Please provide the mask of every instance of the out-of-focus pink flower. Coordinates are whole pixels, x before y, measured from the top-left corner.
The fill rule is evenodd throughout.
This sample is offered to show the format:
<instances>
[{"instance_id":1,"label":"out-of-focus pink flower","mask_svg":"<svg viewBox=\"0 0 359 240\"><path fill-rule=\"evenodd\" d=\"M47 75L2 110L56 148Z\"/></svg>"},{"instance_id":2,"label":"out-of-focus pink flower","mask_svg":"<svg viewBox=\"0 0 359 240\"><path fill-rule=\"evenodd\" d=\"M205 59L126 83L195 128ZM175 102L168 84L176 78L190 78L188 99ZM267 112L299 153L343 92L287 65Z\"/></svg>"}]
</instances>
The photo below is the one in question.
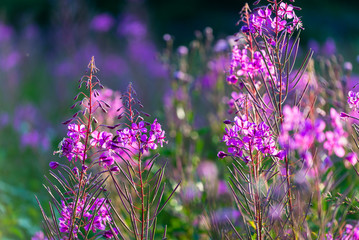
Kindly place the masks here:
<instances>
[{"instance_id":1,"label":"out-of-focus pink flower","mask_svg":"<svg viewBox=\"0 0 359 240\"><path fill-rule=\"evenodd\" d=\"M206 182L210 182L212 183L216 181L218 177L218 169L216 165L213 161L201 161L197 168L197 172L199 177L204 179Z\"/></svg>"}]
</instances>

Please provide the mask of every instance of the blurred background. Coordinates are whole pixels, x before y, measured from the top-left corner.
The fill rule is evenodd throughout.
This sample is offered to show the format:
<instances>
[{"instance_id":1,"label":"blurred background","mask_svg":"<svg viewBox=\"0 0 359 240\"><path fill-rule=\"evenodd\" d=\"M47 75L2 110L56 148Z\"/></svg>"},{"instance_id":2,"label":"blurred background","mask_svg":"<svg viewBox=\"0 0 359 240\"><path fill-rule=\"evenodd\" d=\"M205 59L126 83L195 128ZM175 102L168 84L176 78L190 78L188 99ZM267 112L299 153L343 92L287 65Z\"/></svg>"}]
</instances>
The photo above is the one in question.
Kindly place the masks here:
<instances>
[{"instance_id":1,"label":"blurred background","mask_svg":"<svg viewBox=\"0 0 359 240\"><path fill-rule=\"evenodd\" d=\"M186 49L179 46L189 46L193 39L202 39L203 35L211 33L213 45L220 39L226 39L238 31L239 12L246 1L241 0L126 0L89 1L81 0L0 0L0 7L0 166L0 239L27 239L40 229L41 216L34 195L45 202L49 199L42 186L49 162L59 158L53 154L67 129L60 123L73 115L69 108L77 91L77 81L84 73L91 56L95 56L97 66L100 70L99 77L104 85L116 91L124 91L129 81L133 83L148 112L164 121L168 120L166 109L173 105L167 105L169 89L174 87L171 83L175 71L169 67L166 50L184 56ZM297 1L296 5L303 9L297 13L302 17L305 30L301 36L301 47L304 51L311 47L317 55L340 55L346 62L351 62L354 75L359 72L359 2L354 0L340 1L333 0L321 1ZM201 163L210 169L216 160L216 148L207 154L197 153L194 168ZM162 154L170 159L173 155L170 151ZM224 166L217 165L219 172L226 171ZM196 134L206 136L207 132L200 132L197 127ZM198 147L197 152L203 151L204 142ZM207 124L199 119L194 125ZM212 141L212 145L219 142L219 138ZM171 223L172 228L176 230L176 223ZM197 178L201 177L202 172L197 172ZM171 126L163 127L170 132ZM191 135L191 139L195 140L197 135ZM168 50L169 39L172 46ZM172 134L173 139L178 135Z\"/></svg>"}]
</instances>

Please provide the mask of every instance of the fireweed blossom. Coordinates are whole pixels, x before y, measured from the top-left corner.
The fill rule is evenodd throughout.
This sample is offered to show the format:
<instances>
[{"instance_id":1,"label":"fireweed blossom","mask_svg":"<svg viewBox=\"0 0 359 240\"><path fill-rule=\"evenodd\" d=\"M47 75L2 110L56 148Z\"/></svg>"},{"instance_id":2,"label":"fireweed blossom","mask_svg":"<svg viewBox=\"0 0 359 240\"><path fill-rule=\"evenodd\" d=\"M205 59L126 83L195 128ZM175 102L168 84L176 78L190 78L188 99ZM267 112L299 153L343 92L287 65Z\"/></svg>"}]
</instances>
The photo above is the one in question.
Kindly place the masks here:
<instances>
[{"instance_id":1,"label":"fireweed blossom","mask_svg":"<svg viewBox=\"0 0 359 240\"><path fill-rule=\"evenodd\" d=\"M228 84L237 84L239 78L243 78L262 79L271 83L278 84L276 77L276 69L271 48L263 49L257 49L254 47L258 37L265 40L270 45L275 46L278 36L282 36L284 34L292 34L296 30L302 29L302 23L299 17L295 14L294 9L300 9L282 1L277 8L274 4L270 4L264 7L260 7L250 13L247 6L242 11L242 17L241 22L245 23L241 28L241 33L244 37L246 42L241 48L240 45L234 45L232 49L232 57L227 80ZM281 48L284 48L286 44L282 44Z\"/></svg>"},{"instance_id":2,"label":"fireweed blossom","mask_svg":"<svg viewBox=\"0 0 359 240\"><path fill-rule=\"evenodd\" d=\"M310 150L315 143L321 143L323 147L327 152L327 155L330 156L334 154L339 157L343 157L345 154L345 147L347 143L347 133L344 131L340 115L333 107L330 111L330 124L328 125L321 119L317 119L313 122L310 118L306 118L304 114L299 109L297 106L291 107L287 105L283 107L284 121L282 125L282 130L278 140L281 146L285 148L288 151L297 151L305 161L307 167L311 167L313 162L312 161L313 156ZM326 126L332 127L332 130L325 131Z\"/></svg>"},{"instance_id":3,"label":"fireweed blossom","mask_svg":"<svg viewBox=\"0 0 359 240\"><path fill-rule=\"evenodd\" d=\"M296 29L302 28L302 23L299 17L296 16L294 9L299 10L299 8L287 3L283 2L279 5L278 11L276 12L273 5L269 5L258 9L252 12L249 19L249 24L242 27L242 32L247 33L249 32L253 34L261 35L265 34L267 37L275 34L275 32L280 32L285 31L288 33L292 33ZM273 37L272 39L269 39L269 42L274 41Z\"/></svg>"},{"instance_id":4,"label":"fireweed blossom","mask_svg":"<svg viewBox=\"0 0 359 240\"><path fill-rule=\"evenodd\" d=\"M67 136L69 136L69 138L64 138L59 145L60 150L54 153L60 153L60 156L64 156L68 158L69 162L70 161L74 160L76 163L77 159L84 160L84 153L85 147L81 140L85 139L85 125L71 124L68 127L68 131Z\"/></svg>"},{"instance_id":5,"label":"fireweed blossom","mask_svg":"<svg viewBox=\"0 0 359 240\"><path fill-rule=\"evenodd\" d=\"M131 126L117 131L118 143L124 147L128 146L132 148L136 149L142 152L142 153L146 152L150 149L156 149L159 145L163 148L163 143L167 143L165 140L165 131L162 130L161 125L157 122L156 118L152 124L142 121L138 123L132 123Z\"/></svg>"},{"instance_id":6,"label":"fireweed blossom","mask_svg":"<svg viewBox=\"0 0 359 240\"><path fill-rule=\"evenodd\" d=\"M264 50L254 52L252 59L249 57L250 51L246 49L240 50L238 46L234 46L232 52L232 59L230 65L229 74L226 81L230 84L237 84L239 77L245 77L249 76L252 78L259 77L263 74L265 80L269 80L269 76L272 75L273 78L275 74L274 66ZM266 63L268 64L269 72L267 68Z\"/></svg>"},{"instance_id":7,"label":"fireweed blossom","mask_svg":"<svg viewBox=\"0 0 359 240\"><path fill-rule=\"evenodd\" d=\"M155 150L159 146L163 147L163 144L168 142L165 139L165 132L162 128L160 123L155 119L152 124L144 121L141 121L137 123L133 123L129 126L125 128L117 130L115 135L106 131L98 131L96 130L92 131L89 137L90 139L89 143L97 152L101 153L98 157L99 165L105 168L110 168L114 163L115 158L121 157L129 159L128 157L133 155L140 151L142 154L147 153L150 149ZM69 161L73 161L75 162L79 159L83 161L85 145L83 141L85 137L86 133L85 125L73 124L68 125L68 132L67 134L68 138L64 138L61 142L59 147L59 151L55 152L63 156L67 157ZM85 154L85 160L87 157Z\"/></svg>"},{"instance_id":8,"label":"fireweed blossom","mask_svg":"<svg viewBox=\"0 0 359 240\"><path fill-rule=\"evenodd\" d=\"M283 152L277 149L275 140L271 131L269 127L263 122L259 123L258 125L248 120L246 115L242 115L241 117L236 116L233 122L233 126L229 125L230 121L226 120L227 126L229 126L225 128L225 133L222 140L228 146L227 153L220 151L217 157L222 158L229 155L235 157L241 158L244 162L252 161L251 158L255 151L261 152L264 157L269 156L278 157L276 158L282 159L283 155Z\"/></svg>"}]
</instances>

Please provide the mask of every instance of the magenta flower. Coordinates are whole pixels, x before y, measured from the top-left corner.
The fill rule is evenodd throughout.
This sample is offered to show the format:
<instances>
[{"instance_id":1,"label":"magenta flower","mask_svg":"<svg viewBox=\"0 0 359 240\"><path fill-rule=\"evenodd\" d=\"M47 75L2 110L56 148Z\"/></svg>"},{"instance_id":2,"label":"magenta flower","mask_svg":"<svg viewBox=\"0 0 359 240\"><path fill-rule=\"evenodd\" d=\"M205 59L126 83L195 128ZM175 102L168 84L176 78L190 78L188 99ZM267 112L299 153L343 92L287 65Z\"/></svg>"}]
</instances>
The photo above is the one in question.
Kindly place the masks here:
<instances>
[{"instance_id":1,"label":"magenta flower","mask_svg":"<svg viewBox=\"0 0 359 240\"><path fill-rule=\"evenodd\" d=\"M271 17L272 11L267 7L264 9L259 9L258 12L258 18L263 20L264 22L270 20L270 15Z\"/></svg>"},{"instance_id":2,"label":"magenta flower","mask_svg":"<svg viewBox=\"0 0 359 240\"><path fill-rule=\"evenodd\" d=\"M263 122L262 122L257 125L255 123L248 121L246 116L242 115L241 117L234 117L234 125L229 128L225 128L225 133L222 140L228 146L227 153L221 151L218 153L218 157L222 158L226 156L227 154L235 157L239 157L246 161L248 160L248 153L251 153L256 150L261 152L265 156L281 157L280 151L276 147L272 132L268 126Z\"/></svg>"},{"instance_id":3,"label":"magenta flower","mask_svg":"<svg viewBox=\"0 0 359 240\"><path fill-rule=\"evenodd\" d=\"M289 5L286 3L282 2L280 5L278 12L278 15L282 17L283 18L291 19L296 16L295 15L295 14L293 10L293 7L290 3Z\"/></svg>"},{"instance_id":4,"label":"magenta flower","mask_svg":"<svg viewBox=\"0 0 359 240\"><path fill-rule=\"evenodd\" d=\"M62 142L60 144L61 148L59 152L60 154L60 156L64 156L68 158L69 161L73 161L72 160L75 156L75 162L78 158L82 160L83 160L83 156L85 147L81 142L78 142L70 138L64 138Z\"/></svg>"},{"instance_id":5,"label":"magenta flower","mask_svg":"<svg viewBox=\"0 0 359 240\"><path fill-rule=\"evenodd\" d=\"M83 125L73 124L69 124L68 127L68 131L67 135L71 138L75 140L78 140L80 138L84 139L86 136L86 130L85 125L81 124Z\"/></svg>"},{"instance_id":6,"label":"magenta flower","mask_svg":"<svg viewBox=\"0 0 359 240\"><path fill-rule=\"evenodd\" d=\"M267 55L265 51L261 50L262 51L255 51L253 55L253 59L250 59L249 55L249 51L247 49L239 50L239 46L235 45L232 50L232 57L230 65L229 74L226 81L230 84L235 84L238 82L238 78L243 77L241 78L246 78L249 76L253 78L256 77L262 78L262 73L265 80L270 80L271 76L275 82L275 70L272 62ZM265 61L267 64L266 66Z\"/></svg>"},{"instance_id":7,"label":"magenta flower","mask_svg":"<svg viewBox=\"0 0 359 240\"><path fill-rule=\"evenodd\" d=\"M279 32L283 31L286 27L287 21L282 19L278 17L275 17L272 22L271 25L274 31L279 31Z\"/></svg>"},{"instance_id":8,"label":"magenta flower","mask_svg":"<svg viewBox=\"0 0 359 240\"><path fill-rule=\"evenodd\" d=\"M143 121L137 123L133 123L130 128L126 128L117 130L118 142L122 147L131 148L142 152L142 153L146 152L150 149L157 149L158 143L162 148L164 143L168 143L165 139L165 131L163 131L161 127L156 118L152 124L147 124ZM150 129L147 127L150 126Z\"/></svg>"}]
</instances>

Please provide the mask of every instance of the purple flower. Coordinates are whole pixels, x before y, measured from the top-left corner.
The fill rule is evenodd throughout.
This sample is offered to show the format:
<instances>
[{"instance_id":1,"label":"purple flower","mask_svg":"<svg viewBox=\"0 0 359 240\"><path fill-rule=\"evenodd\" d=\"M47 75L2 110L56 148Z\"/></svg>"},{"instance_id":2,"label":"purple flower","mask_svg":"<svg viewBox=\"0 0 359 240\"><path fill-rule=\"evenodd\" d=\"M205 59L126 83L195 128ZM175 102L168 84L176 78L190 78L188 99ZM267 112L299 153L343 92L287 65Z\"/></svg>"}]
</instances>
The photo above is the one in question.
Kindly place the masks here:
<instances>
[{"instance_id":1,"label":"purple flower","mask_svg":"<svg viewBox=\"0 0 359 240\"><path fill-rule=\"evenodd\" d=\"M280 5L278 12L278 15L284 18L285 16L288 19L292 19L295 15L294 10L293 12L293 7L290 3L289 5L286 3L282 2Z\"/></svg>"},{"instance_id":2,"label":"purple flower","mask_svg":"<svg viewBox=\"0 0 359 240\"><path fill-rule=\"evenodd\" d=\"M69 160L71 160L73 156L73 152L72 151L74 147L74 142L73 140L69 138L65 138L60 144L61 144L61 154L67 157L68 157Z\"/></svg>"},{"instance_id":3,"label":"purple flower","mask_svg":"<svg viewBox=\"0 0 359 240\"><path fill-rule=\"evenodd\" d=\"M280 31L279 32L285 29L286 27L287 21L282 19L278 17L275 17L272 22L271 24L272 28L276 31Z\"/></svg>"},{"instance_id":4,"label":"purple flower","mask_svg":"<svg viewBox=\"0 0 359 240\"><path fill-rule=\"evenodd\" d=\"M236 84L239 77L247 78L249 75L253 78L257 76L261 76L263 75L265 80L269 80L270 74L274 78L275 73L274 67L272 63L264 51L258 52L260 51L255 51L253 55L253 59L250 58L249 51L246 49L240 50L236 44L232 50L232 57L230 65L229 75L227 77L227 82L230 84ZM267 65L264 63L267 62Z\"/></svg>"},{"instance_id":5,"label":"purple flower","mask_svg":"<svg viewBox=\"0 0 359 240\"><path fill-rule=\"evenodd\" d=\"M287 149L298 150L300 154L304 154L312 145L316 139L320 142L323 142L325 138L324 132L325 125L324 121L318 120L313 124L310 119L306 119L296 106L292 107L286 105L283 109L284 121L282 125L282 130L280 135L278 139L280 144Z\"/></svg>"},{"instance_id":6,"label":"purple flower","mask_svg":"<svg viewBox=\"0 0 359 240\"><path fill-rule=\"evenodd\" d=\"M106 13L104 13L94 17L91 23L91 28L99 32L108 32L114 24L114 20L112 16Z\"/></svg>"},{"instance_id":7,"label":"purple flower","mask_svg":"<svg viewBox=\"0 0 359 240\"><path fill-rule=\"evenodd\" d=\"M59 152L60 154L60 156L64 156L68 158L69 161L72 161L73 157L77 157L75 159L76 162L77 158L83 160L84 148L86 147L80 142L74 141L73 139L69 138L64 138L62 142L60 144L61 148Z\"/></svg>"},{"instance_id":8,"label":"purple flower","mask_svg":"<svg viewBox=\"0 0 359 240\"><path fill-rule=\"evenodd\" d=\"M267 21L269 20L270 22L270 17L272 13L272 11L267 7L264 9L262 9L262 8L258 10L258 18L264 20L262 21Z\"/></svg>"},{"instance_id":9,"label":"purple flower","mask_svg":"<svg viewBox=\"0 0 359 240\"><path fill-rule=\"evenodd\" d=\"M225 128L226 133L224 135L222 141L225 142L228 147L227 151L229 155L237 157L242 157L246 161L248 156L242 156L247 152L252 152L255 150L260 151L264 156L270 155L274 157L279 156L278 153L281 151L278 151L270 129L263 121L257 125L254 123L248 121L246 116L242 115L241 117L234 117L234 125ZM219 151L218 156L221 157L225 157L225 153Z\"/></svg>"},{"instance_id":10,"label":"purple flower","mask_svg":"<svg viewBox=\"0 0 359 240\"><path fill-rule=\"evenodd\" d=\"M81 124L83 125L74 124L70 124L68 127L68 131L67 135L72 138L72 139L77 140L80 138L84 139L86 136L86 130L85 125Z\"/></svg>"},{"instance_id":11,"label":"purple flower","mask_svg":"<svg viewBox=\"0 0 359 240\"><path fill-rule=\"evenodd\" d=\"M132 129L135 133L136 134L138 132L145 133L147 132L146 125L144 122L145 121L143 121L139 122L137 125L137 123L133 123L132 125Z\"/></svg>"}]
</instances>

